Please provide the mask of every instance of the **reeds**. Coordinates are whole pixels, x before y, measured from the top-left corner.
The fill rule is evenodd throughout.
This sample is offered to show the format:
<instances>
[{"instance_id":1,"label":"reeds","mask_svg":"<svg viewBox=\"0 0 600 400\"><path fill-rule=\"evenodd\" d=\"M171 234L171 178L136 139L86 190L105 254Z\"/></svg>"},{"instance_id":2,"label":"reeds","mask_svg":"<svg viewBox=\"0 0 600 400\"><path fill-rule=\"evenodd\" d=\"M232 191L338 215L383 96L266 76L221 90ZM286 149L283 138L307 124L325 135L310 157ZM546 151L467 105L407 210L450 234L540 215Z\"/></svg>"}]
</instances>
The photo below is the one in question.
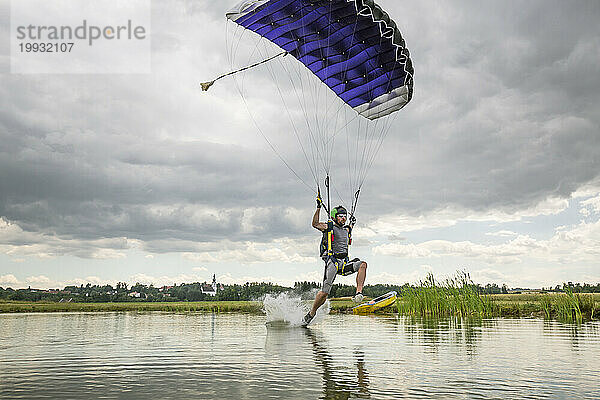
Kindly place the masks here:
<instances>
[{"instance_id":1,"label":"reeds","mask_svg":"<svg viewBox=\"0 0 600 400\"><path fill-rule=\"evenodd\" d=\"M556 313L557 319L562 320L569 322L578 322L582 320L582 308L581 299L582 299L580 295L574 295L571 290L567 289L564 295L558 295L554 297L553 307Z\"/></svg>"},{"instance_id":2,"label":"reeds","mask_svg":"<svg viewBox=\"0 0 600 400\"><path fill-rule=\"evenodd\" d=\"M398 312L403 315L442 316L482 316L489 317L497 314L498 309L490 297L481 295L467 272L459 271L454 276L440 283L436 282L433 274L429 273L424 281L420 281L417 286L409 286L404 289L397 304Z\"/></svg>"},{"instance_id":3,"label":"reeds","mask_svg":"<svg viewBox=\"0 0 600 400\"><path fill-rule=\"evenodd\" d=\"M441 282L436 281L432 274L428 274L424 281L420 281L417 285L405 287L397 302L398 313L404 315L441 317L446 316L515 317L543 317L549 319L555 319L570 323L579 323L584 320L598 318L599 302L595 300L599 295L585 294L575 294L567 288L565 293L549 294L482 295L467 273L459 270L453 277Z\"/></svg>"}]
</instances>

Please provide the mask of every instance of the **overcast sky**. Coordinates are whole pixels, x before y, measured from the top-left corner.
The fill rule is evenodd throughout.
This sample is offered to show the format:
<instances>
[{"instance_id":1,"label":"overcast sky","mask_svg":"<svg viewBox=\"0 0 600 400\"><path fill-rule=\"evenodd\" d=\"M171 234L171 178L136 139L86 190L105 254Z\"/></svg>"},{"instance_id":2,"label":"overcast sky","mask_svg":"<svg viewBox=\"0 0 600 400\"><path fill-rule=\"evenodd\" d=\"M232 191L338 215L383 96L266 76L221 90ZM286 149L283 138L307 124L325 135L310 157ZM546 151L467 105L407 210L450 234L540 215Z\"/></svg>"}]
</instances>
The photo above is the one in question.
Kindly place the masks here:
<instances>
[{"instance_id":1,"label":"overcast sky","mask_svg":"<svg viewBox=\"0 0 600 400\"><path fill-rule=\"evenodd\" d=\"M68 284L134 282L158 285L209 280L214 272L220 282L270 281L288 285L300 280L321 281L323 264L317 257L320 234L310 227L315 197L285 166L260 135L232 80L219 81L208 93L201 92L198 84L228 70L225 13L236 1L153 1L152 16L152 74L119 75L10 75L10 58L4 51L0 64L0 287L62 287ZM430 271L440 278L465 269L476 282L538 287L567 282L600 283L600 1L421 1L378 0L402 30L415 67L415 92L412 102L398 114L362 192L351 254L369 262L367 283L405 283L420 280ZM252 95L267 111L282 112L278 96L266 87ZM2 36L9 36L8 5L3 2ZM269 70L259 67L251 73L269 80ZM279 135L275 124L265 124L266 135ZM344 283L353 283L353 277L340 279Z\"/></svg>"}]
</instances>

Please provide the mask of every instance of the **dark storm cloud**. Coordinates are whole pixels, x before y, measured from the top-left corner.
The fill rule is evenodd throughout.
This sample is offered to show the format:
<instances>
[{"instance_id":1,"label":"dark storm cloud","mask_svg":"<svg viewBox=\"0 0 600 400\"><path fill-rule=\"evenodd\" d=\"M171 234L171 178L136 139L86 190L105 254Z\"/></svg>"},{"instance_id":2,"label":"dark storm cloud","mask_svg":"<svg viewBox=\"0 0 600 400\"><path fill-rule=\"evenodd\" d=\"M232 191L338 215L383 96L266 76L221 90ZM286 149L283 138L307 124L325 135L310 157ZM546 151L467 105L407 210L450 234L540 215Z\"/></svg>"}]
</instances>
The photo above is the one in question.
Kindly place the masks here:
<instances>
[{"instance_id":1,"label":"dark storm cloud","mask_svg":"<svg viewBox=\"0 0 600 400\"><path fill-rule=\"evenodd\" d=\"M578 188L597 177L600 170L600 114L598 110L600 81L600 30L595 22L600 16L600 4L596 2L533 2L489 2L445 3L436 8L421 2L404 21L408 22L411 52L416 68L416 95L404 114L398 117L397 130L390 134L378 166L372 176L396 196L377 194L385 210L420 214L446 205L484 211L493 208L514 212L534 205L550 196L567 197ZM385 172L390 166L395 170L391 177Z\"/></svg>"},{"instance_id":2,"label":"dark storm cloud","mask_svg":"<svg viewBox=\"0 0 600 400\"><path fill-rule=\"evenodd\" d=\"M202 1L155 2L153 13L153 75L114 75L67 76L1 75L0 93L0 215L29 232L47 233L68 239L85 240L126 237L145 241L148 251L212 251L215 242L269 241L282 236L299 237L310 233L312 194L300 184L258 135L232 83L215 86L207 95L199 92L198 83L227 71L224 12L230 7L226 2ZM597 177L600 170L600 75L597 70L600 63L600 2L465 2L403 4L381 1L402 28L416 68L414 100L398 116L365 186L359 210L364 221L387 214L420 214L449 206L480 211L495 209L510 211L531 207L550 196L568 197L573 191ZM279 100L256 87L255 100L269 117L264 123L280 136L285 135ZM303 163L299 151L289 160L294 167ZM87 247L79 252L67 246L65 251L79 255L92 254ZM105 244L120 250L123 242Z\"/></svg>"}]
</instances>

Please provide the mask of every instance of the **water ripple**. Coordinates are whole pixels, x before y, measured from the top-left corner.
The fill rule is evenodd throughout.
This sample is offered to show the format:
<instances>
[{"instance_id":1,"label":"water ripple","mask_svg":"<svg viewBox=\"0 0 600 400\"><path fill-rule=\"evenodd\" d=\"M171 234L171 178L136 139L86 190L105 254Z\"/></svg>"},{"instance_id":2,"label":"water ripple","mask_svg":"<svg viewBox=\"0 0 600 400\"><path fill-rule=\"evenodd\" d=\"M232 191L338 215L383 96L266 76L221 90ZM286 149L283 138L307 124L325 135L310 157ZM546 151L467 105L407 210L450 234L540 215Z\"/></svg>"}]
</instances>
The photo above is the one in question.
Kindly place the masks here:
<instances>
[{"instance_id":1,"label":"water ripple","mask_svg":"<svg viewBox=\"0 0 600 400\"><path fill-rule=\"evenodd\" d=\"M216 398L253 399L257 398L328 399L342 398L399 399L486 399L509 398L538 399L570 398L599 399L600 324L595 322L577 326L539 320L484 320L396 318L376 318L347 315L330 315L311 329L293 328L267 329L265 317L233 314L104 313L100 314L65 314L0 315L0 398L29 399L62 398Z\"/></svg>"}]
</instances>

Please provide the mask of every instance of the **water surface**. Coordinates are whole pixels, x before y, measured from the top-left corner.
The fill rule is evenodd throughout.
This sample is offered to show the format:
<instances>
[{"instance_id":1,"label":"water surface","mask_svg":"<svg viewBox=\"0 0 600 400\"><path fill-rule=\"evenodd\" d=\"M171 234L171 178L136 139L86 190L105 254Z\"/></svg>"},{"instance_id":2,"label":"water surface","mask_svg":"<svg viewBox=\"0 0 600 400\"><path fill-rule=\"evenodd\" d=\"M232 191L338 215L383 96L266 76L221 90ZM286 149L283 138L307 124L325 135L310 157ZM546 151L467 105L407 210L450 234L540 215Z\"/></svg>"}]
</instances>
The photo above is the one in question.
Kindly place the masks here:
<instances>
[{"instance_id":1,"label":"water surface","mask_svg":"<svg viewBox=\"0 0 600 400\"><path fill-rule=\"evenodd\" d=\"M107 398L195 398L262 399L267 398L328 399L367 398L373 399L410 398L445 399L507 399L520 398L543 399L600 399L600 323L593 322L577 326L539 320L494 319L490 320L417 320L408 318L329 315L319 324L308 329L283 327L266 328L264 316L233 314L176 314L156 313L81 313L0 315L0 398Z\"/></svg>"}]
</instances>

